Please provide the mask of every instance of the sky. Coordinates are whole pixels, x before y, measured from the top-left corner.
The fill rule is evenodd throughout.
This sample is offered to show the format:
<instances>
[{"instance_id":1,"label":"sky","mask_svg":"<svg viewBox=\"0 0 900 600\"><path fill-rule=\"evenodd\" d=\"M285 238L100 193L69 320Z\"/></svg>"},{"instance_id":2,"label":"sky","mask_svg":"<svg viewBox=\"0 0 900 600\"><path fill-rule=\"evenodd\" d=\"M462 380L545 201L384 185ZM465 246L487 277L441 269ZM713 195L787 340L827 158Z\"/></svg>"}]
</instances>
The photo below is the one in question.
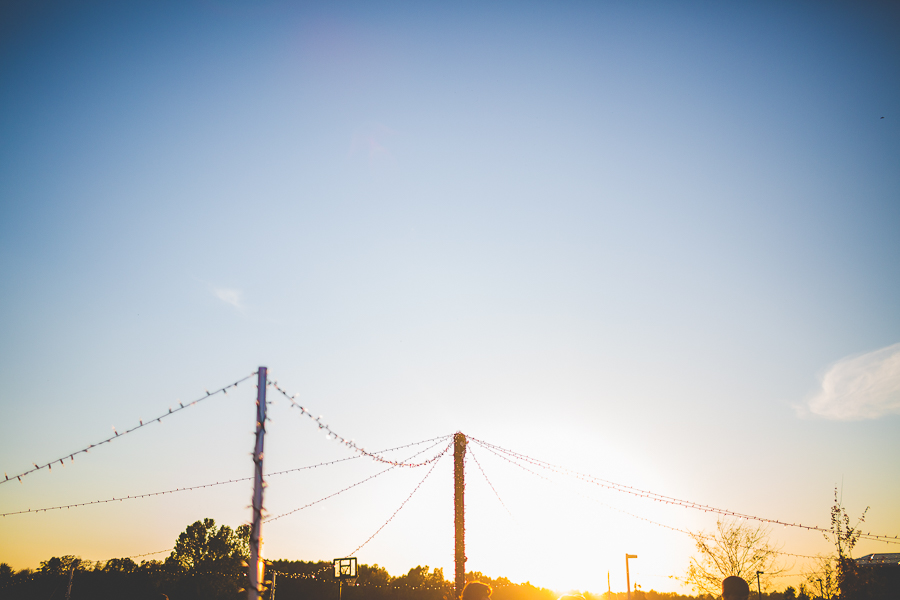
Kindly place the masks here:
<instances>
[{"instance_id":1,"label":"sky","mask_svg":"<svg viewBox=\"0 0 900 600\"><path fill-rule=\"evenodd\" d=\"M900 9L887 3L680 2L305 3L204 0L193 2L4 2L0 15L0 463L10 477L83 448L267 367L273 379L336 432L370 450L384 450L461 431L473 438L625 485L741 513L798 524L827 526L835 491L873 534L900 535L900 41ZM652 502L551 473L539 478L473 443L467 464L467 569L564 590L625 590L624 553L634 554L630 580L646 590L678 591L694 547L686 531L712 531L716 515ZM249 381L61 465L0 486L3 513L156 492L251 476L256 389ZM328 561L347 554L387 523L355 556L399 575L420 564L453 572L452 458L447 454L432 467L396 469L263 527L265 557ZM65 553L96 561L166 550L190 522L207 517L234 527L249 521L250 483L238 482L201 490L0 518L0 560L20 570ZM271 389L264 465L270 473L354 456ZM272 517L304 506L382 471L386 465L362 458L270 478L264 502ZM790 554L813 555L832 549L821 534L794 527L771 527L771 542ZM854 553L897 552L897 545L862 540ZM784 556L785 573L802 573L808 559ZM405 460L430 443L388 453ZM778 590L799 578L772 580Z\"/></svg>"}]
</instances>

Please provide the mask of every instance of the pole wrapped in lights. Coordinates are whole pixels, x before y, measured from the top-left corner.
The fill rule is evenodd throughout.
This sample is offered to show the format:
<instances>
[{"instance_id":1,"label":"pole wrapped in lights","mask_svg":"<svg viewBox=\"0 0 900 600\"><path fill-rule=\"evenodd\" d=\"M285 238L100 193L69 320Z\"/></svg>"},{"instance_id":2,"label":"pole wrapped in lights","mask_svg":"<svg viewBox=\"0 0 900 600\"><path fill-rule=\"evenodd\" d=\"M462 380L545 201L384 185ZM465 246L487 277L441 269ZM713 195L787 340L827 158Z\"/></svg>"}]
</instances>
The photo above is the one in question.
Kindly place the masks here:
<instances>
[{"instance_id":1,"label":"pole wrapped in lights","mask_svg":"<svg viewBox=\"0 0 900 600\"><path fill-rule=\"evenodd\" d=\"M454 592L457 599L461 598L466 583L465 574L466 553L465 544L465 461L467 442L466 436L461 432L457 432L454 436L454 564L455 568L454 579Z\"/></svg>"}]
</instances>

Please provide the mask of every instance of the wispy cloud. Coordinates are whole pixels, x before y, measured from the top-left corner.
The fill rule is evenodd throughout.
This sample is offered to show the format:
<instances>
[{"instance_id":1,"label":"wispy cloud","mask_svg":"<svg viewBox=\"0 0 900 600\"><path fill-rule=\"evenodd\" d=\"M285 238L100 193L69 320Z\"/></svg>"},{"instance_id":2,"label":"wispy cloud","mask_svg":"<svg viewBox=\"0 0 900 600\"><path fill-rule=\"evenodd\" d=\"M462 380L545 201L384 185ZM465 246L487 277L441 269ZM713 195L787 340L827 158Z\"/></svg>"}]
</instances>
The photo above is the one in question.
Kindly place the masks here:
<instances>
[{"instance_id":1,"label":"wispy cloud","mask_svg":"<svg viewBox=\"0 0 900 600\"><path fill-rule=\"evenodd\" d=\"M822 378L821 389L818 394L809 401L807 407L809 412L829 419L840 420L851 420L874 419L891 414L900 414L900 343L859 356L847 357L832 365Z\"/></svg>"},{"instance_id":2,"label":"wispy cloud","mask_svg":"<svg viewBox=\"0 0 900 600\"><path fill-rule=\"evenodd\" d=\"M382 124L374 124L354 134L350 144L349 156L361 154L365 155L370 167L385 162L391 164L395 161L394 156L386 144L386 140L396 134L394 130Z\"/></svg>"},{"instance_id":3,"label":"wispy cloud","mask_svg":"<svg viewBox=\"0 0 900 600\"><path fill-rule=\"evenodd\" d=\"M213 288L212 292L218 299L238 309L243 309L242 299L241 301L242 293L240 290L225 288Z\"/></svg>"}]
</instances>

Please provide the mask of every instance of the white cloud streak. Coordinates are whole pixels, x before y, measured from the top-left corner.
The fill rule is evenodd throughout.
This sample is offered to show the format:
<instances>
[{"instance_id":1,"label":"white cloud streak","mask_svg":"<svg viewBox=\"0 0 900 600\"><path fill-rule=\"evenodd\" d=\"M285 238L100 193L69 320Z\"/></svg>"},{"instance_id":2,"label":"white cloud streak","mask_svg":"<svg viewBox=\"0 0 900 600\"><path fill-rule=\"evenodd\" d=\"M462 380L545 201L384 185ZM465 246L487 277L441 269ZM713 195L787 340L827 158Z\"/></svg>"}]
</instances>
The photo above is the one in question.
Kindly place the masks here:
<instances>
[{"instance_id":1,"label":"white cloud streak","mask_svg":"<svg viewBox=\"0 0 900 600\"><path fill-rule=\"evenodd\" d=\"M847 357L832 365L822 378L821 389L818 394L809 401L807 408L812 413L828 419L839 420L854 420L873 419L892 414L900 414L900 343L859 356Z\"/></svg>"},{"instance_id":2,"label":"white cloud streak","mask_svg":"<svg viewBox=\"0 0 900 600\"><path fill-rule=\"evenodd\" d=\"M242 292L239 290L224 288L215 288L213 291L214 295L220 300L238 309L242 309L243 307L241 299Z\"/></svg>"}]
</instances>

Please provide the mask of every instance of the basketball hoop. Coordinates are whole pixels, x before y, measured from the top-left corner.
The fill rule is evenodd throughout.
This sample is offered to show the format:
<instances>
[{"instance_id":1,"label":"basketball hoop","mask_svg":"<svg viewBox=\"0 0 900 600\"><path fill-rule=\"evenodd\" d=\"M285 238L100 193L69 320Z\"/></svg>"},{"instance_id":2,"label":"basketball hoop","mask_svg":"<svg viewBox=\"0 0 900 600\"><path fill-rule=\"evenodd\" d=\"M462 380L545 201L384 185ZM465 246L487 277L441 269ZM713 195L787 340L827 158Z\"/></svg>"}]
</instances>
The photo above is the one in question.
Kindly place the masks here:
<instances>
[{"instance_id":1,"label":"basketball hoop","mask_svg":"<svg viewBox=\"0 0 900 600\"><path fill-rule=\"evenodd\" d=\"M342 558L334 559L333 563L334 567L334 577L339 581L339 598L342 598L342 588L345 584L351 586L355 585L358 577L357 560L355 557Z\"/></svg>"}]
</instances>

